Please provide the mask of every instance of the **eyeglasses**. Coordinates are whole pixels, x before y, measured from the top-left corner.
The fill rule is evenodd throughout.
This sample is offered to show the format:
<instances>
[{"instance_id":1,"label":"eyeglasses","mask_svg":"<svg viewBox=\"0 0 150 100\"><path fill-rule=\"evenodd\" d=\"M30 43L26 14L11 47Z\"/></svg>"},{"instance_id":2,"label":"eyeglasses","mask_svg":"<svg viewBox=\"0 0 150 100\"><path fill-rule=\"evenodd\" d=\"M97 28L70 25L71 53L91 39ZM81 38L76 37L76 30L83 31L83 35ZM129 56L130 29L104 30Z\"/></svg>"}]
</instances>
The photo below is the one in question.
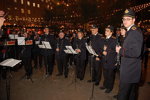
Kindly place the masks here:
<instances>
[{"instance_id":1,"label":"eyeglasses","mask_svg":"<svg viewBox=\"0 0 150 100\"><path fill-rule=\"evenodd\" d=\"M123 18L122 21L129 21L133 19L130 18L125 18L127 19Z\"/></svg>"}]
</instances>

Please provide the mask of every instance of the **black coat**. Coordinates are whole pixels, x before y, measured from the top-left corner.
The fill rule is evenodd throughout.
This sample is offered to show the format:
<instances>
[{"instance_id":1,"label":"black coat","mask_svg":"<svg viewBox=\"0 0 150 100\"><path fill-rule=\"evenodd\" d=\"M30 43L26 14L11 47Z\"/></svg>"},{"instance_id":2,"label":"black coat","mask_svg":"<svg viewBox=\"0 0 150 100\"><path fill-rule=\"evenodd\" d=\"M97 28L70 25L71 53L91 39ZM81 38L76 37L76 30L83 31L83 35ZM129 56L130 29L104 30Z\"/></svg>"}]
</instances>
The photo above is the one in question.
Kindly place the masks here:
<instances>
[{"instance_id":1,"label":"black coat","mask_svg":"<svg viewBox=\"0 0 150 100\"><path fill-rule=\"evenodd\" d=\"M115 69L115 67L114 67L116 63L116 50L115 50L117 42L115 38L111 37L109 39L105 39L104 41L104 45L108 46L107 47L106 51L107 53L107 54L105 57L104 54L102 58L103 66L104 68L109 69Z\"/></svg>"},{"instance_id":2,"label":"black coat","mask_svg":"<svg viewBox=\"0 0 150 100\"><path fill-rule=\"evenodd\" d=\"M79 58L83 60L86 60L86 44L85 46L86 40L82 38L83 39L75 39L75 41L73 43L73 48L76 49L80 49L81 51L79 54L75 55L75 58L78 59Z\"/></svg>"},{"instance_id":3,"label":"black coat","mask_svg":"<svg viewBox=\"0 0 150 100\"><path fill-rule=\"evenodd\" d=\"M43 56L47 56L51 55L55 53L56 43L54 35L50 34L52 35L48 35L44 34L41 38L41 42L44 41L49 42L52 48L53 49L41 49L41 53Z\"/></svg>"},{"instance_id":4,"label":"black coat","mask_svg":"<svg viewBox=\"0 0 150 100\"><path fill-rule=\"evenodd\" d=\"M62 39L58 38L56 42L56 48L59 48L59 51L56 51L56 58L58 58L60 56L66 56L66 53L63 51L66 50L66 46L70 45L69 44L69 40L65 38Z\"/></svg>"},{"instance_id":5,"label":"black coat","mask_svg":"<svg viewBox=\"0 0 150 100\"><path fill-rule=\"evenodd\" d=\"M33 45L25 45L21 46L21 52L20 57L23 58L31 58L32 51L31 51L33 47ZM29 40L33 40L34 39L28 38L26 38L25 41Z\"/></svg>"},{"instance_id":6,"label":"black coat","mask_svg":"<svg viewBox=\"0 0 150 100\"><path fill-rule=\"evenodd\" d=\"M130 30L126 33L127 35L124 41L123 46L120 51L121 57L122 55L121 59L120 74L120 80L121 82L130 83L135 83L139 82L141 74L141 55L143 44L143 36L141 30L134 25L135 26L132 26Z\"/></svg>"},{"instance_id":7,"label":"black coat","mask_svg":"<svg viewBox=\"0 0 150 100\"><path fill-rule=\"evenodd\" d=\"M104 40L100 34L96 34L98 35L92 35L91 38L91 45L92 47L99 56L100 57L102 57L103 48Z\"/></svg>"}]
</instances>

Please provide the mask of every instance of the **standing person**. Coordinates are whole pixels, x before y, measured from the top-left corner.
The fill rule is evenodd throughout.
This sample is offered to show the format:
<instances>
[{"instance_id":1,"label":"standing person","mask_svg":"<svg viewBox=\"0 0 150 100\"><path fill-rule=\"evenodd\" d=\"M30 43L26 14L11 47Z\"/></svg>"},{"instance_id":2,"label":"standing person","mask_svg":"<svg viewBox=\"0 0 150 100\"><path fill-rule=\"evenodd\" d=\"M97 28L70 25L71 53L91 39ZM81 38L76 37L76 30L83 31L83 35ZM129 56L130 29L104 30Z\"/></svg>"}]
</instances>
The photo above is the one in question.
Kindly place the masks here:
<instances>
[{"instance_id":1,"label":"standing person","mask_svg":"<svg viewBox=\"0 0 150 100\"><path fill-rule=\"evenodd\" d=\"M69 45L69 40L65 38L65 33L64 32L61 32L58 34L59 38L57 40L56 46L57 44L56 49L56 58L58 70L58 74L55 76L59 76L63 75L63 71L64 73L65 78L69 77L68 76L68 63L67 65L68 61L68 54L67 54L63 51L65 50L67 45Z\"/></svg>"},{"instance_id":2,"label":"standing person","mask_svg":"<svg viewBox=\"0 0 150 100\"><path fill-rule=\"evenodd\" d=\"M91 38L90 43L93 49L98 55L98 56L93 57L91 64L92 62L92 80L87 81L89 82L95 82L95 85L98 86L101 79L102 70L101 61L102 54L103 48L103 41L102 37L98 32L98 27L96 25L92 25L91 28L92 35Z\"/></svg>"},{"instance_id":3,"label":"standing person","mask_svg":"<svg viewBox=\"0 0 150 100\"><path fill-rule=\"evenodd\" d=\"M78 79L83 80L84 79L85 69L86 54L86 46L85 45L86 41L83 37L84 35L82 31L80 30L78 30L77 37L77 38L73 43L73 47L78 54L76 55L75 55L76 69L76 74L77 78L80 78Z\"/></svg>"},{"instance_id":4,"label":"standing person","mask_svg":"<svg viewBox=\"0 0 150 100\"><path fill-rule=\"evenodd\" d=\"M121 30L121 35L122 37L120 43L121 47L123 45L124 39L125 39L127 30L126 27L122 26L121 25L120 32ZM118 94L116 95L114 95L113 98L117 99L118 98ZM120 67L120 66L121 65L116 66L119 67L119 68L116 69L120 69ZM116 70L119 71L120 73L120 70ZM120 64L120 62L118 63Z\"/></svg>"},{"instance_id":5,"label":"standing person","mask_svg":"<svg viewBox=\"0 0 150 100\"><path fill-rule=\"evenodd\" d=\"M126 9L123 16L123 25L127 28L127 32L126 35L127 35L125 39L122 47L120 46L116 46L116 52L120 54L121 56L120 76L120 86L119 91L118 100L136 100L138 89L138 84L140 80L141 74L141 55L143 44L143 36L141 31L135 24L135 12L130 9Z\"/></svg>"},{"instance_id":6,"label":"standing person","mask_svg":"<svg viewBox=\"0 0 150 100\"><path fill-rule=\"evenodd\" d=\"M32 44L30 45L26 45L22 46L22 48L20 56L25 70L25 75L27 79L30 79L32 74L32 69L31 56ZM32 40L30 36L28 35L30 34L24 33L23 36L25 37L25 41Z\"/></svg>"},{"instance_id":7,"label":"standing person","mask_svg":"<svg viewBox=\"0 0 150 100\"><path fill-rule=\"evenodd\" d=\"M110 93L112 90L114 85L115 75L115 70L116 58L115 60L116 56L116 50L115 52L116 43L117 43L115 38L112 36L114 32L114 27L110 25L108 25L105 29L105 35L104 44L103 55L102 60L103 70L104 82L102 87L99 88L102 89L106 89L105 92L106 93Z\"/></svg>"},{"instance_id":8,"label":"standing person","mask_svg":"<svg viewBox=\"0 0 150 100\"><path fill-rule=\"evenodd\" d=\"M52 48L53 49L46 49L48 48L41 49L41 54L43 55L45 67L46 70L45 77L47 77L51 75L52 75L54 64L54 59L55 45L55 40L54 35L49 32L49 28L45 28L44 30L44 34L41 38L41 41L49 42Z\"/></svg>"}]
</instances>

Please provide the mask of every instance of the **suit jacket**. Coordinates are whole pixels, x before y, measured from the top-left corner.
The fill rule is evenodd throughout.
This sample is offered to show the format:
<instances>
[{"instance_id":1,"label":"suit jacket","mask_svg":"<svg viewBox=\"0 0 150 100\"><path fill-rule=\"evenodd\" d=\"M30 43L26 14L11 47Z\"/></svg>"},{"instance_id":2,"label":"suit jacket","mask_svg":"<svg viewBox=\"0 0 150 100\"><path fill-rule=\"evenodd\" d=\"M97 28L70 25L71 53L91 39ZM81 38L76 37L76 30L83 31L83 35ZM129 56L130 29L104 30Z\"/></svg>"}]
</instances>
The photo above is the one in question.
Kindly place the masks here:
<instances>
[{"instance_id":1,"label":"suit jacket","mask_svg":"<svg viewBox=\"0 0 150 100\"><path fill-rule=\"evenodd\" d=\"M41 53L43 56L47 56L51 55L55 53L56 43L54 35L50 34L52 35L48 35L44 34L41 38L41 42L44 41L49 42L52 48L53 49L41 49Z\"/></svg>"},{"instance_id":2,"label":"suit jacket","mask_svg":"<svg viewBox=\"0 0 150 100\"><path fill-rule=\"evenodd\" d=\"M76 39L73 43L73 48L76 49L80 49L82 51L80 53L75 56L77 60L79 58L83 60L86 60L86 46L85 45L86 41L83 37L82 39Z\"/></svg>"},{"instance_id":3,"label":"suit jacket","mask_svg":"<svg viewBox=\"0 0 150 100\"><path fill-rule=\"evenodd\" d=\"M62 39L58 38L56 42L56 48L59 48L59 51L56 51L56 58L59 58L61 56L66 56L66 53L63 51L66 50L66 46L70 45L69 44L69 40L65 38Z\"/></svg>"},{"instance_id":4,"label":"suit jacket","mask_svg":"<svg viewBox=\"0 0 150 100\"><path fill-rule=\"evenodd\" d=\"M103 50L104 39L100 36L102 35L98 34L96 35L92 35L91 38L91 45L92 47L99 56L101 59Z\"/></svg>"},{"instance_id":5,"label":"suit jacket","mask_svg":"<svg viewBox=\"0 0 150 100\"><path fill-rule=\"evenodd\" d=\"M120 75L120 80L121 82L130 83L135 83L139 82L141 74L141 58L143 43L143 36L141 30L134 25L134 26L131 27L129 31L127 31L127 35L124 41L123 46L120 51L121 58Z\"/></svg>"},{"instance_id":6,"label":"suit jacket","mask_svg":"<svg viewBox=\"0 0 150 100\"><path fill-rule=\"evenodd\" d=\"M104 68L111 69L115 69L115 67L114 67L116 63L116 53L115 49L117 42L115 38L111 37L109 39L105 39L104 41L104 45L108 46L107 47L106 51L107 53L107 54L105 57L104 54L102 58L104 59L102 59L103 65Z\"/></svg>"}]
</instances>

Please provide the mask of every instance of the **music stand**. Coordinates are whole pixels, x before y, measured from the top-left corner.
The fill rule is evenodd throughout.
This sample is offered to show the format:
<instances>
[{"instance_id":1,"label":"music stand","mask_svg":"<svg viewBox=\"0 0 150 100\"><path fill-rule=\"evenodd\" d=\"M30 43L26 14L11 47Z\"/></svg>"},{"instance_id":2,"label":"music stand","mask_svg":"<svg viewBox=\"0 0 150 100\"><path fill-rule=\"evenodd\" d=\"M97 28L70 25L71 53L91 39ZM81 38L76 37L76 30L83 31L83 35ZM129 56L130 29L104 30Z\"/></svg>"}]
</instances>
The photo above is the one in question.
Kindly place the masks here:
<instances>
[{"instance_id":1,"label":"music stand","mask_svg":"<svg viewBox=\"0 0 150 100\"><path fill-rule=\"evenodd\" d=\"M42 45L38 45L39 48L46 49L44 50L52 49L50 42L46 41L42 41ZM46 66L47 68L46 73L48 73L48 65ZM46 59L47 61L47 58Z\"/></svg>"},{"instance_id":2,"label":"music stand","mask_svg":"<svg viewBox=\"0 0 150 100\"><path fill-rule=\"evenodd\" d=\"M97 57L98 56L94 50L92 49L91 44L89 47L87 43L86 42L86 48L91 55L90 60L90 65L91 69L90 74L91 72L91 76L92 90L91 95L89 99L90 100L94 100L95 99L94 96L94 85L95 87L94 82L92 82L93 74L93 67L92 63L93 61L93 57L96 56Z\"/></svg>"},{"instance_id":3,"label":"music stand","mask_svg":"<svg viewBox=\"0 0 150 100\"><path fill-rule=\"evenodd\" d=\"M25 37L18 37L18 45L23 45L24 47L24 45L28 46L33 44L33 41L31 40L26 40L25 42ZM23 78L24 80L27 75L28 74L26 74L22 76L21 79L22 80ZM33 81L31 77L31 75L29 78L32 83L33 83Z\"/></svg>"},{"instance_id":4,"label":"music stand","mask_svg":"<svg viewBox=\"0 0 150 100\"><path fill-rule=\"evenodd\" d=\"M10 68L14 68L17 64L21 62L21 60L17 60L12 58L8 58L10 59L7 59L1 62L0 65L1 66L8 68L8 76L6 71L6 90L7 96L7 100L10 100L10 79L11 77Z\"/></svg>"},{"instance_id":5,"label":"music stand","mask_svg":"<svg viewBox=\"0 0 150 100\"><path fill-rule=\"evenodd\" d=\"M69 54L73 54L73 58L75 54L79 54L71 47L73 46L66 46L67 50L63 50L65 51L65 53ZM75 83L75 90L76 88L76 81L77 83L76 75L77 77L76 72L76 67L74 63L74 59L73 62L72 66L74 66L74 79L71 81L73 82L68 85L73 85L71 84Z\"/></svg>"}]
</instances>

